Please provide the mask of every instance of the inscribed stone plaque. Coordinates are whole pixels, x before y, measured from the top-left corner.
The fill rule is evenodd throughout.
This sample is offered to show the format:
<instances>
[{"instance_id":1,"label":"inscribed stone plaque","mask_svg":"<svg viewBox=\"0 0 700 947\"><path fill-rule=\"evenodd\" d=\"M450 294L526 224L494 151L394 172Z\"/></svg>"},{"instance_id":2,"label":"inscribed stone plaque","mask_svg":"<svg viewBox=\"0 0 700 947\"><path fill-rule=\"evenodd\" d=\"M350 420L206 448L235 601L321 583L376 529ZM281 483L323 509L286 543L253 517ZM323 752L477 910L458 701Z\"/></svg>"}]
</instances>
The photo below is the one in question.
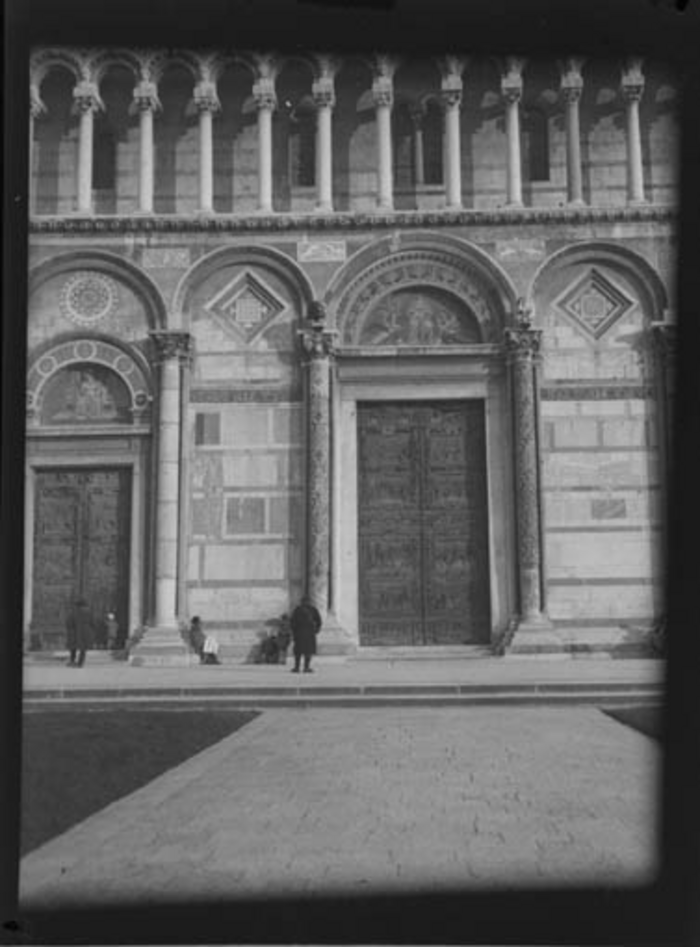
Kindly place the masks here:
<instances>
[{"instance_id":1,"label":"inscribed stone plaque","mask_svg":"<svg viewBox=\"0 0 700 947\"><path fill-rule=\"evenodd\" d=\"M297 243L297 261L302 262L343 262L346 258L346 242L343 240L302 240Z\"/></svg>"},{"instance_id":2,"label":"inscribed stone plaque","mask_svg":"<svg viewBox=\"0 0 700 947\"><path fill-rule=\"evenodd\" d=\"M142 253L142 265L146 268L187 268L190 264L190 250L186 248L145 248Z\"/></svg>"}]
</instances>

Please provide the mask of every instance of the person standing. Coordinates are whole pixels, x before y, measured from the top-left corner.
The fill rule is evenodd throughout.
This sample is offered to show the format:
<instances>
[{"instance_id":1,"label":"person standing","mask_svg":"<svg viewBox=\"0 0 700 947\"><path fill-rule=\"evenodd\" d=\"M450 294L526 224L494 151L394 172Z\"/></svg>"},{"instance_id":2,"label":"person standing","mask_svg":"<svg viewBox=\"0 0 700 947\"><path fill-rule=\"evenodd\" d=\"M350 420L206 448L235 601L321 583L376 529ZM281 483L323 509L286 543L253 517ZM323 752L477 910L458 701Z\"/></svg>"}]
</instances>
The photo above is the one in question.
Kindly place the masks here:
<instances>
[{"instance_id":1,"label":"person standing","mask_svg":"<svg viewBox=\"0 0 700 947\"><path fill-rule=\"evenodd\" d=\"M193 650L199 657L200 663L204 663L204 647L206 638L199 615L192 618L189 631L190 643Z\"/></svg>"},{"instance_id":2,"label":"person standing","mask_svg":"<svg viewBox=\"0 0 700 947\"><path fill-rule=\"evenodd\" d=\"M69 653L68 666L82 667L85 661L86 653L91 644L92 630L92 623L88 606L84 599L77 598L66 619L67 645Z\"/></svg>"},{"instance_id":3,"label":"person standing","mask_svg":"<svg viewBox=\"0 0 700 947\"><path fill-rule=\"evenodd\" d=\"M311 662L312 657L316 652L316 639L322 624L320 613L306 595L301 602L295 609L291 617L291 625L293 642L294 664L291 670L295 673L299 673L302 657L304 663L303 672L312 673Z\"/></svg>"},{"instance_id":4,"label":"person standing","mask_svg":"<svg viewBox=\"0 0 700 947\"><path fill-rule=\"evenodd\" d=\"M117 649L119 629L115 614L112 612L108 612L105 621L105 626L107 642L107 647L112 651Z\"/></svg>"}]
</instances>

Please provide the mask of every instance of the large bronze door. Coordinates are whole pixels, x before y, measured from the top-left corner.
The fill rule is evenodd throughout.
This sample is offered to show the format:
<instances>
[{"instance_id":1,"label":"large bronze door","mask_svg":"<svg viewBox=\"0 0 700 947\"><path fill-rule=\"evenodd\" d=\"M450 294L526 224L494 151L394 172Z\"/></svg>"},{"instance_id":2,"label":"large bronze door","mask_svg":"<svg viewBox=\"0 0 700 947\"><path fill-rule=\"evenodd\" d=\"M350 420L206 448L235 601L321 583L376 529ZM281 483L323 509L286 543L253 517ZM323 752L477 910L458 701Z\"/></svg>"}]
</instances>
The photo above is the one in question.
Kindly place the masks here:
<instances>
[{"instance_id":1,"label":"large bronze door","mask_svg":"<svg viewBox=\"0 0 700 947\"><path fill-rule=\"evenodd\" d=\"M483 401L358 403L359 545L359 583L360 643L364 645L444 645L484 643L490 639L490 612L487 495Z\"/></svg>"},{"instance_id":2,"label":"large bronze door","mask_svg":"<svg viewBox=\"0 0 700 947\"><path fill-rule=\"evenodd\" d=\"M131 472L125 468L55 469L38 471L36 476L32 624L32 635L44 648L63 647L66 612L72 600L78 596L86 599L95 623L100 622L108 611L115 611L122 632L127 630L128 617Z\"/></svg>"}]
</instances>

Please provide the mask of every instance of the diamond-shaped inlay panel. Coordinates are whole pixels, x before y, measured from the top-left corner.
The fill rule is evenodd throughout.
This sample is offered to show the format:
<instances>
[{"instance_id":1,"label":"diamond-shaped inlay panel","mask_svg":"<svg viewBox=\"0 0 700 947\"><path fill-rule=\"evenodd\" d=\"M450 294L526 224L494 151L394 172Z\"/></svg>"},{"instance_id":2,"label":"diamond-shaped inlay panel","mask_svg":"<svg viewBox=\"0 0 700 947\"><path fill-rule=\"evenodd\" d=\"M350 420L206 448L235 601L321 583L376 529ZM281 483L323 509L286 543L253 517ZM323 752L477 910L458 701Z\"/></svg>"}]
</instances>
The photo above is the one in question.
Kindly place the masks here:
<instances>
[{"instance_id":1,"label":"diamond-shaped inlay panel","mask_svg":"<svg viewBox=\"0 0 700 947\"><path fill-rule=\"evenodd\" d=\"M598 339L633 306L634 301L595 269L591 269L561 296L556 301L556 305L571 318L578 327L584 330L586 335Z\"/></svg>"},{"instance_id":2,"label":"diamond-shaped inlay panel","mask_svg":"<svg viewBox=\"0 0 700 947\"><path fill-rule=\"evenodd\" d=\"M238 275L205 304L204 309L213 314L226 330L234 329L236 333L249 342L273 321L286 307L286 303L277 295L273 289L258 276L248 271Z\"/></svg>"}]
</instances>

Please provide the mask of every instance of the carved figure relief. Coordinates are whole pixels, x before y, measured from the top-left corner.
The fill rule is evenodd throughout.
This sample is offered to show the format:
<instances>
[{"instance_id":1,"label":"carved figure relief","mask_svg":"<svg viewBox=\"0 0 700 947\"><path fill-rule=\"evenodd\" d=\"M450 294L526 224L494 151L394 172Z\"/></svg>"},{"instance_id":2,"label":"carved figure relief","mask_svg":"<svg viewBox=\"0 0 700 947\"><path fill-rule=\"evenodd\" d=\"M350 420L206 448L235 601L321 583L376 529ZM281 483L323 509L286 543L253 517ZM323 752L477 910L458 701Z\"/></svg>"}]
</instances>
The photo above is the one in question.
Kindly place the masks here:
<instances>
[{"instance_id":1,"label":"carved figure relief","mask_svg":"<svg viewBox=\"0 0 700 947\"><path fill-rule=\"evenodd\" d=\"M457 303L446 294L428 291L400 291L391 294L372 308L360 328L358 342L362 344L387 345L409 345L430 346L478 343L481 339L478 323L466 309L460 313Z\"/></svg>"},{"instance_id":2,"label":"carved figure relief","mask_svg":"<svg viewBox=\"0 0 700 947\"><path fill-rule=\"evenodd\" d=\"M127 423L131 420L129 413L129 394L124 385L114 373L101 366L80 365L61 370L49 384L43 400L43 407L41 420L43 424L86 424Z\"/></svg>"}]
</instances>

